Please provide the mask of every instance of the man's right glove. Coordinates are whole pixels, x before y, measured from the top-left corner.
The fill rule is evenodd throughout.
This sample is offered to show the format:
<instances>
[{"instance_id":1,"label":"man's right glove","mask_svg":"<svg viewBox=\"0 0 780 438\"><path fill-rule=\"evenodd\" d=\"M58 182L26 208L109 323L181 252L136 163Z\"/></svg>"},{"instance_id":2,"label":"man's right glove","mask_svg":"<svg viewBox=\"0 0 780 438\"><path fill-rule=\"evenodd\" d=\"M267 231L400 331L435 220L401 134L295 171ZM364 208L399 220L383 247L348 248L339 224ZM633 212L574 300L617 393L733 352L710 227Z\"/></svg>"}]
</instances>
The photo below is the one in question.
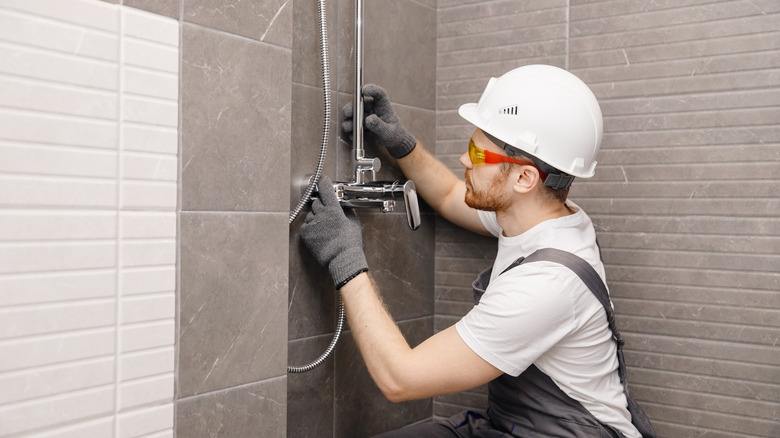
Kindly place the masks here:
<instances>
[{"instance_id":1,"label":"man's right glove","mask_svg":"<svg viewBox=\"0 0 780 438\"><path fill-rule=\"evenodd\" d=\"M382 88L373 84L367 84L362 88L363 96L373 98L373 102L365 102L364 124L368 134L372 135L377 143L387 148L388 152L396 159L401 158L409 154L416 145L416 139L409 131L405 129L400 119L394 111L386 91ZM351 101L343 107L344 120L342 127L345 133L351 135L353 131L353 105Z\"/></svg>"},{"instance_id":2,"label":"man's right glove","mask_svg":"<svg viewBox=\"0 0 780 438\"><path fill-rule=\"evenodd\" d=\"M312 208L300 230L300 236L305 245L319 263L328 268L338 290L354 277L368 269L362 242L362 232L360 223L352 211L344 212L333 189L333 183L326 175L319 180L319 197L313 201Z\"/></svg>"}]
</instances>

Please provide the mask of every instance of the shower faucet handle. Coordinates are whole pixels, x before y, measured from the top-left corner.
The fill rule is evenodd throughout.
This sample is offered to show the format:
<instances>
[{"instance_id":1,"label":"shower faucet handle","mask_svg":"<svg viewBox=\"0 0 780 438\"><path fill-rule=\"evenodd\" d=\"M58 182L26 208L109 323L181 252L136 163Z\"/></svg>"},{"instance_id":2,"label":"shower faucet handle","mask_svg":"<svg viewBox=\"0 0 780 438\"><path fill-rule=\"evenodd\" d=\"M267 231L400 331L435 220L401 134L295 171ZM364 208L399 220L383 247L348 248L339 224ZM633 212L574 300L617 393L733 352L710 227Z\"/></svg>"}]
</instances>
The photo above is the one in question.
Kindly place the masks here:
<instances>
[{"instance_id":1,"label":"shower faucet handle","mask_svg":"<svg viewBox=\"0 0 780 438\"><path fill-rule=\"evenodd\" d=\"M418 199L415 183L411 180L407 180L403 187L405 209L406 207L407 222L410 229L414 230L418 229L421 223Z\"/></svg>"}]
</instances>

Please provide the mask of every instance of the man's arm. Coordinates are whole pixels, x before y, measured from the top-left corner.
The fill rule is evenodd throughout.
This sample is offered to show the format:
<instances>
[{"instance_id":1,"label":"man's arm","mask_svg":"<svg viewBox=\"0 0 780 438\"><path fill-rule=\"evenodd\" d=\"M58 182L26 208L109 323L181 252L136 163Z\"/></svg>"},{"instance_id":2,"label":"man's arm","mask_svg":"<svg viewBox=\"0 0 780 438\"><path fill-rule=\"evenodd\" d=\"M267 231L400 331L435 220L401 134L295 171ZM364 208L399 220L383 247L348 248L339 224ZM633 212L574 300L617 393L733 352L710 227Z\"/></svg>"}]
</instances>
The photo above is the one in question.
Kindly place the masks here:
<instances>
[{"instance_id":1,"label":"man's arm","mask_svg":"<svg viewBox=\"0 0 780 438\"><path fill-rule=\"evenodd\" d=\"M477 355L462 339L453 325L431 337L412 350L386 310L368 273L363 272L348 282L340 289L349 323L362 356L375 383L389 400L395 402L424 398L467 390L489 382L503 373Z\"/></svg>"},{"instance_id":2,"label":"man's arm","mask_svg":"<svg viewBox=\"0 0 780 438\"><path fill-rule=\"evenodd\" d=\"M334 191L324 190L312 203L312 208L300 230L300 235L303 242L320 264L327 266L334 283L341 293L352 332L369 371L377 384L389 400L396 401L422 398L459 391L477 386L493 379L501 373L470 349L455 330L454 326L430 338L415 348L411 349L383 305L375 287L366 271L368 267L362 245L361 226L353 212L343 211ZM323 176L321 182L326 187L333 183L327 176Z\"/></svg>"},{"instance_id":3,"label":"man's arm","mask_svg":"<svg viewBox=\"0 0 780 438\"><path fill-rule=\"evenodd\" d=\"M428 204L449 221L461 227L480 234L490 235L481 221L476 210L468 206L465 202L466 187L464 182L459 179L440 161L424 148L422 144L418 142L415 148L407 155L397 160L402 171L407 178L414 181L418 192Z\"/></svg>"}]
</instances>

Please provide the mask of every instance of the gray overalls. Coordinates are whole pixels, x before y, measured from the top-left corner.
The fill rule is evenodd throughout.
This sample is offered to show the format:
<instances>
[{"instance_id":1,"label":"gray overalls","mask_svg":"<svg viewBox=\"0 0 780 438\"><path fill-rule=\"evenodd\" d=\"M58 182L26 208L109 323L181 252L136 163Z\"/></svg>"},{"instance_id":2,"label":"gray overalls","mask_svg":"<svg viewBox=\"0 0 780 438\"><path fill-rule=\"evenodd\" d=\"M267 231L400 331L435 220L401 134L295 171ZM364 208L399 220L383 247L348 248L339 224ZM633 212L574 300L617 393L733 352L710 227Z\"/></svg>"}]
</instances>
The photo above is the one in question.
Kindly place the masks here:
<instances>
[{"instance_id":1,"label":"gray overalls","mask_svg":"<svg viewBox=\"0 0 780 438\"><path fill-rule=\"evenodd\" d=\"M557 437L564 438L623 438L622 434L614 428L602 423L577 401L567 395L545 374L532 365L516 378L505 374L488 383L489 397L487 415L473 411L467 411L440 422L419 424L381 435L382 438L419 437L463 437L487 438L510 437L539 438ZM501 274L521 264L544 260L563 264L578 275L604 306L609 326L618 345L619 376L624 388L633 424L645 438L655 438L655 433L646 415L628 394L625 367L622 351L623 342L617 329L606 286L591 265L572 253L555 249L545 248L515 262L506 269ZM477 306L489 283L492 267L481 273L473 283L475 305Z\"/></svg>"}]
</instances>

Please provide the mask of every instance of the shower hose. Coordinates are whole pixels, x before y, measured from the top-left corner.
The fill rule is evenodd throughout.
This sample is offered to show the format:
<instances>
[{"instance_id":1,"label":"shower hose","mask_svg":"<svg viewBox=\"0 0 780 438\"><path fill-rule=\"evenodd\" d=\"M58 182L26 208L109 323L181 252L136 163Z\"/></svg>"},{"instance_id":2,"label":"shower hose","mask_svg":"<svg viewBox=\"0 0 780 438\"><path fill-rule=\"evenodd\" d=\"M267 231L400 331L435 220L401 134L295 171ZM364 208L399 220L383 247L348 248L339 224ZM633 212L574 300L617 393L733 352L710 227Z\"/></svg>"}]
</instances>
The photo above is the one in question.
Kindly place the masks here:
<instances>
[{"instance_id":1,"label":"shower hose","mask_svg":"<svg viewBox=\"0 0 780 438\"><path fill-rule=\"evenodd\" d=\"M288 223L290 226L307 204L320 178L322 171L327 150L329 131L331 107L329 62L328 55L327 30L325 0L318 0L320 46L322 70L324 111L321 146L315 172L299 202L290 214ZM310 371L322 364L332 353L342 333L345 316L343 301L339 295L338 314L338 320L331 343L321 355L311 363L301 366L288 365L287 373L301 373Z\"/></svg>"}]
</instances>

